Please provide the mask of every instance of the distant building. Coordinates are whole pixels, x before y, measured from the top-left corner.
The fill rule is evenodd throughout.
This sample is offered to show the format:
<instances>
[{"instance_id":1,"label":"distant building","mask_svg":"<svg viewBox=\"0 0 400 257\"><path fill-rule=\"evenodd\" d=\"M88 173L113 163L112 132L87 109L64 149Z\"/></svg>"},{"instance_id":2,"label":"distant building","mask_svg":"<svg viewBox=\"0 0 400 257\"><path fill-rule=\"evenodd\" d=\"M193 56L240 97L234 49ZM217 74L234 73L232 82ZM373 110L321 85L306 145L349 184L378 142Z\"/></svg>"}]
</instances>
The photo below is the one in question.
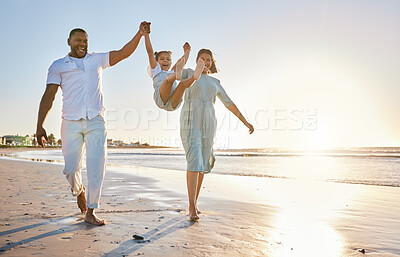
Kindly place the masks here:
<instances>
[{"instance_id":1,"label":"distant building","mask_svg":"<svg viewBox=\"0 0 400 257\"><path fill-rule=\"evenodd\" d=\"M112 147L118 147L126 145L122 140L119 140L107 139L107 146Z\"/></svg>"},{"instance_id":2,"label":"distant building","mask_svg":"<svg viewBox=\"0 0 400 257\"><path fill-rule=\"evenodd\" d=\"M107 146L112 146L113 144L112 145L113 140L111 139L107 139Z\"/></svg>"},{"instance_id":3,"label":"distant building","mask_svg":"<svg viewBox=\"0 0 400 257\"><path fill-rule=\"evenodd\" d=\"M114 146L121 146L125 143L121 140L114 140L113 143Z\"/></svg>"},{"instance_id":4,"label":"distant building","mask_svg":"<svg viewBox=\"0 0 400 257\"><path fill-rule=\"evenodd\" d=\"M1 136L0 139L0 145L6 145L6 138L3 136Z\"/></svg>"},{"instance_id":5,"label":"distant building","mask_svg":"<svg viewBox=\"0 0 400 257\"><path fill-rule=\"evenodd\" d=\"M121 140L119 140L107 139L107 146L110 147L135 147L142 146L139 141L137 142L133 142L127 143ZM146 144L144 144L145 146L146 146ZM148 145L147 143L147 147Z\"/></svg>"},{"instance_id":6,"label":"distant building","mask_svg":"<svg viewBox=\"0 0 400 257\"><path fill-rule=\"evenodd\" d=\"M31 146L32 144L32 138L28 135L24 136L14 135L7 135L2 137L6 139L5 140L7 145L16 146Z\"/></svg>"}]
</instances>

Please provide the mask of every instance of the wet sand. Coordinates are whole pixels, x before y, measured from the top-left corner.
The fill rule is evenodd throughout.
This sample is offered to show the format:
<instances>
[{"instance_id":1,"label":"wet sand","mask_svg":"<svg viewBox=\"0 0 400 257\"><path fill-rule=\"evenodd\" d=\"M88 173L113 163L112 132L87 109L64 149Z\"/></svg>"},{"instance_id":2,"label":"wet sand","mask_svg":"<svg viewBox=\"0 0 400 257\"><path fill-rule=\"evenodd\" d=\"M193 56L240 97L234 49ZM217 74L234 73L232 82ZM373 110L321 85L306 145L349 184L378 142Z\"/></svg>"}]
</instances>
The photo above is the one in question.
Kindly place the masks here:
<instances>
[{"instance_id":1,"label":"wet sand","mask_svg":"<svg viewBox=\"0 0 400 257\"><path fill-rule=\"evenodd\" d=\"M95 227L84 222L62 172L63 166L59 164L11 160L1 157L0 162L0 256L27 256L31 255L54 256L276 256L400 256L400 188L280 179L207 174L205 178L198 205L202 213L198 222L188 221L185 172L139 167L108 167L103 188L101 207L97 213L109 223L105 226ZM145 240L133 240L132 235L141 235ZM86 185L86 175L83 171L84 182Z\"/></svg>"}]
</instances>

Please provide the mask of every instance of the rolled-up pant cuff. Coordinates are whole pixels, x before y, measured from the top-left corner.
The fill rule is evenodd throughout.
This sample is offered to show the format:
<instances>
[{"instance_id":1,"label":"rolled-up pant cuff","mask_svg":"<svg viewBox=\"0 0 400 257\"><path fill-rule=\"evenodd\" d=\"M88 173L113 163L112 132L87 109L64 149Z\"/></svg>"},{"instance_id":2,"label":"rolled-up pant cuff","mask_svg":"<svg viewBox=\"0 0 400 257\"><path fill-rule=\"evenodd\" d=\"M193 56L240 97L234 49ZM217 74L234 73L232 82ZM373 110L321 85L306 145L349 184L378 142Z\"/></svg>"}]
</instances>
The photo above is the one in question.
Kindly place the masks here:
<instances>
[{"instance_id":1,"label":"rolled-up pant cuff","mask_svg":"<svg viewBox=\"0 0 400 257\"><path fill-rule=\"evenodd\" d=\"M81 173L79 169L77 172L72 173L64 171L64 173L71 186L71 191L73 196L79 196L82 192L84 189L84 187L82 183L81 174Z\"/></svg>"},{"instance_id":2,"label":"rolled-up pant cuff","mask_svg":"<svg viewBox=\"0 0 400 257\"><path fill-rule=\"evenodd\" d=\"M91 209L95 209L99 208L99 203L90 203L92 204L87 204L87 207Z\"/></svg>"},{"instance_id":3,"label":"rolled-up pant cuff","mask_svg":"<svg viewBox=\"0 0 400 257\"><path fill-rule=\"evenodd\" d=\"M75 196L79 196L83 191L83 187L79 190L81 191L75 191L71 188L72 195Z\"/></svg>"}]
</instances>

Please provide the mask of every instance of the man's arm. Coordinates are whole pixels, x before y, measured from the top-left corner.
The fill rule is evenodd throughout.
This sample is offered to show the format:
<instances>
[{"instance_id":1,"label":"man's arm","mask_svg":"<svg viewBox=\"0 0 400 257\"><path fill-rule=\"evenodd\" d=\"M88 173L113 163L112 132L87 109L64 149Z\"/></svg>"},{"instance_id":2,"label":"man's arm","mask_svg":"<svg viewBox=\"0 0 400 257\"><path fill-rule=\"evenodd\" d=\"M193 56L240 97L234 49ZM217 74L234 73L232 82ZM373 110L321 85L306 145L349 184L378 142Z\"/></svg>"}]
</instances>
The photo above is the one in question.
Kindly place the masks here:
<instances>
[{"instance_id":1,"label":"man's arm","mask_svg":"<svg viewBox=\"0 0 400 257\"><path fill-rule=\"evenodd\" d=\"M59 85L55 84L48 84L44 93L41 100L39 109L37 126L36 133L37 141L40 146L44 147L43 141L42 137L43 138L47 141L48 141L47 134L44 128L43 127L44 122L47 117L48 114L52 107Z\"/></svg>"},{"instance_id":2,"label":"man's arm","mask_svg":"<svg viewBox=\"0 0 400 257\"><path fill-rule=\"evenodd\" d=\"M145 34L147 25L149 29L149 26L147 22L142 22L140 25L139 30L136 34L124 47L119 50L115 51L110 51L109 56L109 63L111 67L124 59L128 58L136 49L140 41L141 37Z\"/></svg>"}]
</instances>

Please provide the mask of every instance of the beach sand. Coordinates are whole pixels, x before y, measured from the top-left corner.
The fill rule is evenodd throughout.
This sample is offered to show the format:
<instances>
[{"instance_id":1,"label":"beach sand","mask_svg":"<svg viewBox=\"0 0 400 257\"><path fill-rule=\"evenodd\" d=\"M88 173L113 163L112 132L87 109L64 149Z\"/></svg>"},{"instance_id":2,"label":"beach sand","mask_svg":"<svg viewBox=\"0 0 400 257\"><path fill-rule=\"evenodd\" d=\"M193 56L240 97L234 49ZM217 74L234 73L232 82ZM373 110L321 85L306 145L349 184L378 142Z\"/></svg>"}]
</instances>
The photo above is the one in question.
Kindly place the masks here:
<instances>
[{"instance_id":1,"label":"beach sand","mask_svg":"<svg viewBox=\"0 0 400 257\"><path fill-rule=\"evenodd\" d=\"M0 256L138 256L348 256L400 256L400 188L282 179L206 174L198 205L202 213L198 222L188 221L185 172L141 167L108 167L103 187L101 208L96 213L108 222L106 226L96 227L83 222L84 215L80 213L62 171L64 165L44 162L19 161L0 157ZM145 240L133 240L132 235L141 235ZM83 171L84 182L86 185L86 175ZM359 249L365 249L364 255ZM3 153L10 150L2 149Z\"/></svg>"}]
</instances>

